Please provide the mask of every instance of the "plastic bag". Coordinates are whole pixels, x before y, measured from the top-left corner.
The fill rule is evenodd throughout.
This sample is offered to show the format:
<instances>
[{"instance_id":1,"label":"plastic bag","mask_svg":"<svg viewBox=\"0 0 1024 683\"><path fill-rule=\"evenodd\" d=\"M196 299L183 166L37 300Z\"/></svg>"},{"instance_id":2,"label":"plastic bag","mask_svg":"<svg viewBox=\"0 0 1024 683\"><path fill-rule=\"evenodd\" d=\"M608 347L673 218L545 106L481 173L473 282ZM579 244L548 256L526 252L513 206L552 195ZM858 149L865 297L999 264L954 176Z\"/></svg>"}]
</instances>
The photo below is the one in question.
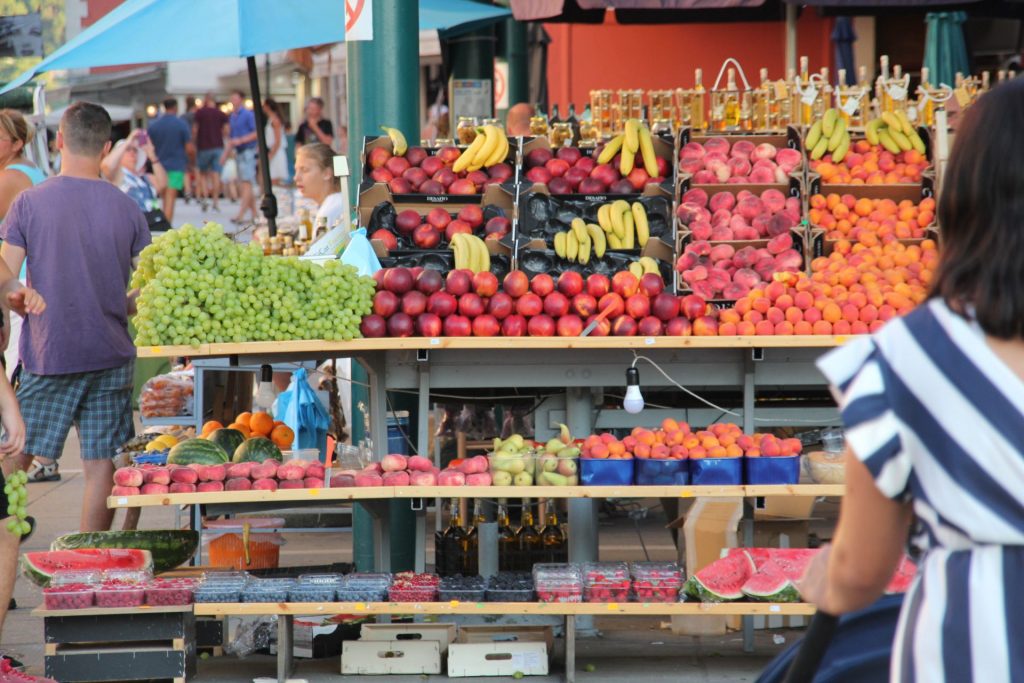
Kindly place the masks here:
<instances>
[{"instance_id":1,"label":"plastic bag","mask_svg":"<svg viewBox=\"0 0 1024 683\"><path fill-rule=\"evenodd\" d=\"M193 393L194 389L193 374L191 370L173 372L151 378L144 384L140 393L139 403L141 415L146 418L153 417L166 417L187 416L193 414Z\"/></svg>"},{"instance_id":2,"label":"plastic bag","mask_svg":"<svg viewBox=\"0 0 1024 683\"><path fill-rule=\"evenodd\" d=\"M241 625L237 630L233 639L224 646L225 653L241 658L247 657L259 650L267 649L276 633L277 619L272 616L260 616Z\"/></svg>"},{"instance_id":3,"label":"plastic bag","mask_svg":"<svg viewBox=\"0 0 1024 683\"><path fill-rule=\"evenodd\" d=\"M325 408L308 382L307 372L303 367L294 372L288 389L277 397L277 409L281 419L294 433L293 450L312 448L319 449L321 462L326 462L327 429L329 425L329 417Z\"/></svg>"},{"instance_id":4,"label":"plastic bag","mask_svg":"<svg viewBox=\"0 0 1024 683\"><path fill-rule=\"evenodd\" d=\"M381 265L367 237L366 228L359 228L351 233L351 238L341 257L342 263L356 267L360 275L372 276L377 271L381 269Z\"/></svg>"}]
</instances>

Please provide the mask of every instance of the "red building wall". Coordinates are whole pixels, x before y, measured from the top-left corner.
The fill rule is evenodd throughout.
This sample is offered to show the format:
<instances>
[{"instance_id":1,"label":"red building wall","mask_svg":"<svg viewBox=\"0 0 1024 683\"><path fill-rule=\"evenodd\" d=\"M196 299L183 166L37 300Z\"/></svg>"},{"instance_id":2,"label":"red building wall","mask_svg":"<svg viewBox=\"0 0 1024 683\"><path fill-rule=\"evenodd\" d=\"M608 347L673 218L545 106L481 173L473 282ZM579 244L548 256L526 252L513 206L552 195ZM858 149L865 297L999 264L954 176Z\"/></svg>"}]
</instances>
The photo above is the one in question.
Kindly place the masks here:
<instances>
[{"instance_id":1,"label":"red building wall","mask_svg":"<svg viewBox=\"0 0 1024 683\"><path fill-rule=\"evenodd\" d=\"M600 25L546 24L545 28L552 39L548 52L548 73L549 103L559 103L563 116L568 102L575 102L579 111L588 100L591 89L665 89L692 86L694 68L703 68L705 88L710 88L725 58L734 57L739 61L752 85L757 82L760 68L767 67L771 79L784 78L785 42L785 23L781 21L702 24L619 25L610 14L605 23ZM798 23L798 56L808 55L812 72L826 66L833 70L833 52L830 40L833 19L818 17L812 10L804 9Z\"/></svg>"}]
</instances>

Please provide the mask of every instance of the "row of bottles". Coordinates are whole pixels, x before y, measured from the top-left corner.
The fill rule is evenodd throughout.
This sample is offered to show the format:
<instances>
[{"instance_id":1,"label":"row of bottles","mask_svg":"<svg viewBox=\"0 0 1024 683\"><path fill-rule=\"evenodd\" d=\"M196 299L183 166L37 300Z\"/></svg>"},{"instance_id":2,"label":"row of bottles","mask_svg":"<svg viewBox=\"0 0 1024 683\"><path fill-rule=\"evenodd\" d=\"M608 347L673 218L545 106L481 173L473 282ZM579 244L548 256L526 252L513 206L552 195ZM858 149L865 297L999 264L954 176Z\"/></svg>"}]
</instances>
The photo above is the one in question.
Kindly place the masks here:
<instances>
[{"instance_id":1,"label":"row of bottles","mask_svg":"<svg viewBox=\"0 0 1024 683\"><path fill-rule=\"evenodd\" d=\"M500 571L529 571L536 562L566 562L568 558L567 535L558 518L557 512L553 504L549 504L545 524L539 528L535 523L533 513L528 498L522 501L522 513L519 528L513 529L505 501L500 501L497 512L498 532L498 567ZM461 518L458 499L451 500L449 523L445 530L435 534L435 570L440 576L460 575L474 575L478 573L479 525L486 521L481 511L480 502L475 500L471 524L467 530Z\"/></svg>"}]
</instances>

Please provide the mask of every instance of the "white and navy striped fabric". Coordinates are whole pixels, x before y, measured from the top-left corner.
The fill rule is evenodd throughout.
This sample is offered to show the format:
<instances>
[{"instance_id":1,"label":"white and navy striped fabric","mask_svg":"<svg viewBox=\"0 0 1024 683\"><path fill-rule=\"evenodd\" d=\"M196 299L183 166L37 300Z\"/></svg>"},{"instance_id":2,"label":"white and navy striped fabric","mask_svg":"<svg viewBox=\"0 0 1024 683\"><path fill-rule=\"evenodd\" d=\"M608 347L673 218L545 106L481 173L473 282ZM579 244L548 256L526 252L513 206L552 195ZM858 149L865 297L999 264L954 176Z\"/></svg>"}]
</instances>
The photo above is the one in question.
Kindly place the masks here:
<instances>
[{"instance_id":1,"label":"white and navy striped fabric","mask_svg":"<svg viewBox=\"0 0 1024 683\"><path fill-rule=\"evenodd\" d=\"M931 300L903 318L893 321L871 337L856 340L826 355L817 363L833 387L846 428L847 443L870 470L879 489L891 499L910 500L923 527L921 545L926 549L918 578L906 597L893 650L891 680L906 683L995 683L1024 682L1024 384L989 347L979 326L952 312L941 300Z\"/></svg>"}]
</instances>

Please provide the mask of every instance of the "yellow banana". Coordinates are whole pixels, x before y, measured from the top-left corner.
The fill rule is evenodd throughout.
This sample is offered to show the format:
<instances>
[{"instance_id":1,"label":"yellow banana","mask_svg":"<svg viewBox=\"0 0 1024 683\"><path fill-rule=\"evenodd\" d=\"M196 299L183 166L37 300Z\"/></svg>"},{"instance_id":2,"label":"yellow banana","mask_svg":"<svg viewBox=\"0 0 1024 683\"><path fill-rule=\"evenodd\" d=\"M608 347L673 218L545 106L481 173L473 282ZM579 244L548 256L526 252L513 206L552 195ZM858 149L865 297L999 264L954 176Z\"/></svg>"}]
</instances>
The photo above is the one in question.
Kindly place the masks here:
<instances>
[{"instance_id":1,"label":"yellow banana","mask_svg":"<svg viewBox=\"0 0 1024 683\"><path fill-rule=\"evenodd\" d=\"M910 140L901 130L890 128L888 131L893 141L897 144L901 151L908 151L914 148L910 141Z\"/></svg>"},{"instance_id":2,"label":"yellow banana","mask_svg":"<svg viewBox=\"0 0 1024 683\"><path fill-rule=\"evenodd\" d=\"M902 124L898 117L892 112L887 111L882 113L881 117L885 124L890 130L890 132L894 130L898 131L902 129Z\"/></svg>"},{"instance_id":3,"label":"yellow banana","mask_svg":"<svg viewBox=\"0 0 1024 683\"><path fill-rule=\"evenodd\" d=\"M644 274L651 273L660 275L660 269L656 260L649 256L644 256L639 259L639 263L643 268Z\"/></svg>"},{"instance_id":4,"label":"yellow banana","mask_svg":"<svg viewBox=\"0 0 1024 683\"><path fill-rule=\"evenodd\" d=\"M923 140L917 132L918 131L912 129L908 136L909 139L914 149L921 154L925 154L927 150L926 146Z\"/></svg>"},{"instance_id":5,"label":"yellow banana","mask_svg":"<svg viewBox=\"0 0 1024 683\"><path fill-rule=\"evenodd\" d=\"M813 149L821 138L823 133L823 121L818 119L811 127L805 139L805 148L809 150Z\"/></svg>"},{"instance_id":6,"label":"yellow banana","mask_svg":"<svg viewBox=\"0 0 1024 683\"><path fill-rule=\"evenodd\" d=\"M865 136L868 142L873 145L880 144L878 131L883 122L881 119L874 119L866 124L865 129Z\"/></svg>"},{"instance_id":7,"label":"yellow banana","mask_svg":"<svg viewBox=\"0 0 1024 683\"><path fill-rule=\"evenodd\" d=\"M636 119L628 119L625 125L625 137L623 145L623 153L635 154L639 149L639 136L640 122Z\"/></svg>"},{"instance_id":8,"label":"yellow banana","mask_svg":"<svg viewBox=\"0 0 1024 683\"><path fill-rule=\"evenodd\" d=\"M607 234L607 241L609 249L623 249L623 245L621 241L614 231Z\"/></svg>"},{"instance_id":9,"label":"yellow banana","mask_svg":"<svg viewBox=\"0 0 1024 683\"><path fill-rule=\"evenodd\" d=\"M641 248L645 246L650 236L648 218L644 206L639 202L633 202L631 209L636 235L636 241Z\"/></svg>"},{"instance_id":10,"label":"yellow banana","mask_svg":"<svg viewBox=\"0 0 1024 683\"><path fill-rule=\"evenodd\" d=\"M644 270L643 266L638 262L634 261L629 264L628 268L629 272L639 279L643 276Z\"/></svg>"},{"instance_id":11,"label":"yellow banana","mask_svg":"<svg viewBox=\"0 0 1024 683\"><path fill-rule=\"evenodd\" d=\"M901 150L899 146L890 134L888 128L883 128L878 131L879 142L883 147L894 154L898 154Z\"/></svg>"},{"instance_id":12,"label":"yellow banana","mask_svg":"<svg viewBox=\"0 0 1024 683\"><path fill-rule=\"evenodd\" d=\"M914 127L904 110L899 110L895 113L901 124L901 129L904 134L908 136L914 131Z\"/></svg>"},{"instance_id":13,"label":"yellow banana","mask_svg":"<svg viewBox=\"0 0 1024 683\"><path fill-rule=\"evenodd\" d=\"M607 234L613 231L611 213L612 206L609 202L600 206L597 213L598 224Z\"/></svg>"},{"instance_id":14,"label":"yellow banana","mask_svg":"<svg viewBox=\"0 0 1024 683\"><path fill-rule=\"evenodd\" d=\"M399 129L385 126L381 126L381 128L388 136L391 139L393 148L393 155L398 156L404 155L408 148L406 139L403 133Z\"/></svg>"},{"instance_id":15,"label":"yellow banana","mask_svg":"<svg viewBox=\"0 0 1024 683\"><path fill-rule=\"evenodd\" d=\"M625 134L620 134L606 144L598 156L597 161L600 164L605 164L610 163L621 148L625 138Z\"/></svg>"},{"instance_id":16,"label":"yellow banana","mask_svg":"<svg viewBox=\"0 0 1024 683\"><path fill-rule=\"evenodd\" d=\"M631 211L629 204L624 200L617 200L611 204L611 221L615 235L622 241L625 239L625 226L623 216Z\"/></svg>"},{"instance_id":17,"label":"yellow banana","mask_svg":"<svg viewBox=\"0 0 1024 683\"><path fill-rule=\"evenodd\" d=\"M827 137L831 137L834 131L835 126L838 119L838 110L831 108L826 111L822 120L822 134Z\"/></svg>"},{"instance_id":18,"label":"yellow banana","mask_svg":"<svg viewBox=\"0 0 1024 683\"><path fill-rule=\"evenodd\" d=\"M572 219L571 223L571 227L577 238L581 243L586 239L587 230L585 221L581 218L577 217Z\"/></svg>"},{"instance_id":19,"label":"yellow banana","mask_svg":"<svg viewBox=\"0 0 1024 683\"><path fill-rule=\"evenodd\" d=\"M635 152L630 152L624 145L620 159L620 166L619 168L620 174L624 177L628 176L633 169L635 162Z\"/></svg>"},{"instance_id":20,"label":"yellow banana","mask_svg":"<svg viewBox=\"0 0 1024 683\"><path fill-rule=\"evenodd\" d=\"M623 213L623 222L625 231L625 235L623 241L623 248L627 249L631 249L635 248L635 241L636 235L632 210Z\"/></svg>"},{"instance_id":21,"label":"yellow banana","mask_svg":"<svg viewBox=\"0 0 1024 683\"><path fill-rule=\"evenodd\" d=\"M651 133L647 127L641 125L639 129L639 141L641 154L645 170L650 178L658 177L658 171L657 158L654 149Z\"/></svg>"},{"instance_id":22,"label":"yellow banana","mask_svg":"<svg viewBox=\"0 0 1024 683\"><path fill-rule=\"evenodd\" d=\"M466 266L465 246L459 237L466 233L456 233L452 238L449 246L454 255L454 265L455 269L464 269Z\"/></svg>"},{"instance_id":23,"label":"yellow banana","mask_svg":"<svg viewBox=\"0 0 1024 683\"><path fill-rule=\"evenodd\" d=\"M486 137L482 134L478 134L473 141L454 163L451 169L456 173L466 170L473 162L478 151L482 148L486 141Z\"/></svg>"},{"instance_id":24,"label":"yellow banana","mask_svg":"<svg viewBox=\"0 0 1024 683\"><path fill-rule=\"evenodd\" d=\"M851 142L849 134L846 133L836 148L832 153L832 162L837 163L841 162L847 153Z\"/></svg>"},{"instance_id":25,"label":"yellow banana","mask_svg":"<svg viewBox=\"0 0 1024 683\"><path fill-rule=\"evenodd\" d=\"M588 234L585 240L580 241L577 260L580 264L585 265L589 263L592 251L592 244Z\"/></svg>"},{"instance_id":26,"label":"yellow banana","mask_svg":"<svg viewBox=\"0 0 1024 683\"><path fill-rule=\"evenodd\" d=\"M827 150L829 139L822 136L818 141L816 145L810 153L811 159L816 160L820 159L825 153Z\"/></svg>"},{"instance_id":27,"label":"yellow banana","mask_svg":"<svg viewBox=\"0 0 1024 683\"><path fill-rule=\"evenodd\" d=\"M482 166L494 153L500 144L500 136L497 128L493 125L486 125L482 128L485 139L485 144L475 153L472 164Z\"/></svg>"},{"instance_id":28,"label":"yellow banana","mask_svg":"<svg viewBox=\"0 0 1024 683\"><path fill-rule=\"evenodd\" d=\"M475 236L471 236L477 248L477 270L474 272L489 272L491 267L490 256L486 243L479 237L474 235Z\"/></svg>"},{"instance_id":29,"label":"yellow banana","mask_svg":"<svg viewBox=\"0 0 1024 683\"><path fill-rule=\"evenodd\" d=\"M839 145L846 134L846 121L840 118L835 125L832 134L829 138L827 148L828 152L833 152Z\"/></svg>"},{"instance_id":30,"label":"yellow banana","mask_svg":"<svg viewBox=\"0 0 1024 683\"><path fill-rule=\"evenodd\" d=\"M495 126L496 134L499 138L499 143L491 156L483 164L484 167L490 167L502 162L508 157L509 149L509 145L507 137L503 131Z\"/></svg>"},{"instance_id":31,"label":"yellow banana","mask_svg":"<svg viewBox=\"0 0 1024 683\"><path fill-rule=\"evenodd\" d=\"M592 243L594 256L599 259L603 257L607 249L607 241L605 233L600 226L593 224L588 224L586 227Z\"/></svg>"},{"instance_id":32,"label":"yellow banana","mask_svg":"<svg viewBox=\"0 0 1024 683\"><path fill-rule=\"evenodd\" d=\"M575 261L579 252L579 242L574 232L570 232L566 233L566 258L571 261Z\"/></svg>"},{"instance_id":33,"label":"yellow banana","mask_svg":"<svg viewBox=\"0 0 1024 683\"><path fill-rule=\"evenodd\" d=\"M564 232L557 232L553 238L553 244L556 255L561 258L566 258L566 240L567 234Z\"/></svg>"}]
</instances>

